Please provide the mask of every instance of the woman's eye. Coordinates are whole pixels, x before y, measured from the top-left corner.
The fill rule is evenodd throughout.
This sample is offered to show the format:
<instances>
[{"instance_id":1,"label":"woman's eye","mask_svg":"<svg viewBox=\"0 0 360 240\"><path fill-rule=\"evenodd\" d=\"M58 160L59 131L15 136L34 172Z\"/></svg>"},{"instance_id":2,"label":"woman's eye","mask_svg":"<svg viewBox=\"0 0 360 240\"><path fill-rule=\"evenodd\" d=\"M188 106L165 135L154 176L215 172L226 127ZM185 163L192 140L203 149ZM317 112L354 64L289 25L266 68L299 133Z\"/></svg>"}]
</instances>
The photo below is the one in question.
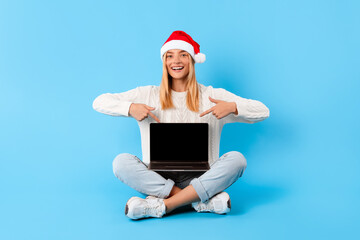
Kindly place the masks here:
<instances>
[{"instance_id":1,"label":"woman's eye","mask_svg":"<svg viewBox=\"0 0 360 240\"><path fill-rule=\"evenodd\" d=\"M183 54L182 56L187 56L187 54Z\"/></svg>"},{"instance_id":2,"label":"woman's eye","mask_svg":"<svg viewBox=\"0 0 360 240\"><path fill-rule=\"evenodd\" d=\"M168 58L173 56L170 55L167 56Z\"/></svg>"}]
</instances>

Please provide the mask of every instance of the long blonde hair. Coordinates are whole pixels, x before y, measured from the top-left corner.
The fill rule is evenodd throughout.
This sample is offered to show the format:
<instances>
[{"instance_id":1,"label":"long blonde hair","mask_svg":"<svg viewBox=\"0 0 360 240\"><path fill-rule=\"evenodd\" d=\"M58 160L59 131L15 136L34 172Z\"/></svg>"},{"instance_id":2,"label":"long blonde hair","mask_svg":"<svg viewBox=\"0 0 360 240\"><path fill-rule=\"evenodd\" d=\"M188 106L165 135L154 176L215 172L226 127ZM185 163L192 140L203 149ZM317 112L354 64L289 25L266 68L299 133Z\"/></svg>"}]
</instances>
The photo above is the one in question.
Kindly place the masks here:
<instances>
[{"instance_id":1,"label":"long blonde hair","mask_svg":"<svg viewBox=\"0 0 360 240\"><path fill-rule=\"evenodd\" d=\"M189 110L195 112L199 112L199 88L198 84L196 80L195 72L195 68L194 66L195 62L189 53L188 56L191 60L189 66L189 73L187 77L186 82L185 88L188 92L187 93L186 104ZM160 103L163 110L170 109L175 107L172 101L171 94L171 90L172 78L167 70L166 63L166 52L163 56L163 71L162 80L160 86Z\"/></svg>"}]
</instances>

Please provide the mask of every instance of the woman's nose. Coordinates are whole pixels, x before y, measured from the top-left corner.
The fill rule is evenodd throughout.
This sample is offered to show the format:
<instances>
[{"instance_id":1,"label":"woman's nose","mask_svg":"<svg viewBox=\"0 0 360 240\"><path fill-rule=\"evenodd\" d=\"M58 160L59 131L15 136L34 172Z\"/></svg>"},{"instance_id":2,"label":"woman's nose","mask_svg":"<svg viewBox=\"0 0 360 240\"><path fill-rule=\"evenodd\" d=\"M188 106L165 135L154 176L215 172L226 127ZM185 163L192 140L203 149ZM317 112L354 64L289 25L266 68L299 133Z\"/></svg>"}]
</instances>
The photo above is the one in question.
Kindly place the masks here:
<instances>
[{"instance_id":1,"label":"woman's nose","mask_svg":"<svg viewBox=\"0 0 360 240\"><path fill-rule=\"evenodd\" d=\"M176 62L180 62L180 56L179 55L175 55L174 61Z\"/></svg>"}]
</instances>

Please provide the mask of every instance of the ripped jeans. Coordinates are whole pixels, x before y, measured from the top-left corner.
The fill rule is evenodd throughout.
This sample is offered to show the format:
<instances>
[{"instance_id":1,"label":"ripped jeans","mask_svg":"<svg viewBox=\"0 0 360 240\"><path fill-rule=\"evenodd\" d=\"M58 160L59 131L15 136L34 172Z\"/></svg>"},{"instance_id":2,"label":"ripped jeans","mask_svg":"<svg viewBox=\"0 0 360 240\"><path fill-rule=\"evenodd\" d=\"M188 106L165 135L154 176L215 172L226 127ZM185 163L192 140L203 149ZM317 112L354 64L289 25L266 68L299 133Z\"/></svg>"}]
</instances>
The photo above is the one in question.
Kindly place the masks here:
<instances>
[{"instance_id":1,"label":"ripped jeans","mask_svg":"<svg viewBox=\"0 0 360 240\"><path fill-rule=\"evenodd\" d=\"M182 189L189 185L192 185L202 202L206 202L212 197L230 186L242 176L247 165L246 158L239 152L235 151L231 151L224 154L211 165L209 170L205 172L156 172L148 169L146 164L137 157L128 153L124 153L117 155L113 162L113 171L116 177L124 183L141 193L154 196L161 198L167 198L169 195L174 185Z\"/></svg>"}]
</instances>

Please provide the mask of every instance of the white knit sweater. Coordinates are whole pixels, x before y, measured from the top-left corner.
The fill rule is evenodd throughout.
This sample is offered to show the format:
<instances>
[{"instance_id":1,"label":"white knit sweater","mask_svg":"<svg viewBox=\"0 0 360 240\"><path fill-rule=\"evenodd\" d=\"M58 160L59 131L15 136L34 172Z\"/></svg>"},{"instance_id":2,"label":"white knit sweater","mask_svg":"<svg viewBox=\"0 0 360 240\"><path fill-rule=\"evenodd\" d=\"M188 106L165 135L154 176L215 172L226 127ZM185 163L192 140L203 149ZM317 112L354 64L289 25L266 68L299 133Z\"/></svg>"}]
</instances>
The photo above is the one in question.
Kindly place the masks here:
<instances>
[{"instance_id":1,"label":"white knit sweater","mask_svg":"<svg viewBox=\"0 0 360 240\"><path fill-rule=\"evenodd\" d=\"M121 93L106 93L99 96L93 101L93 108L97 111L109 115L130 117L129 112L130 105L133 103L141 103L156 108L152 113L159 118L160 122L165 123L209 123L209 164L211 165L215 160L219 158L219 149L221 132L224 124L235 122L252 123L261 121L269 117L269 109L260 101L242 98L221 88L214 88L211 86L205 86L199 83L200 95L200 112L196 113L189 110L186 105L186 96L187 92L178 92L171 90L172 99L176 109L161 110L159 98L159 86L141 86L131 90ZM235 102L237 106L238 116L232 113L222 119L218 119L211 113L200 118L199 115L216 104L209 100L209 96L215 99L231 102ZM150 123L155 123L157 122L150 116L141 121L137 121L140 128L142 149L143 162L147 164L150 162L149 157L149 129Z\"/></svg>"}]
</instances>

